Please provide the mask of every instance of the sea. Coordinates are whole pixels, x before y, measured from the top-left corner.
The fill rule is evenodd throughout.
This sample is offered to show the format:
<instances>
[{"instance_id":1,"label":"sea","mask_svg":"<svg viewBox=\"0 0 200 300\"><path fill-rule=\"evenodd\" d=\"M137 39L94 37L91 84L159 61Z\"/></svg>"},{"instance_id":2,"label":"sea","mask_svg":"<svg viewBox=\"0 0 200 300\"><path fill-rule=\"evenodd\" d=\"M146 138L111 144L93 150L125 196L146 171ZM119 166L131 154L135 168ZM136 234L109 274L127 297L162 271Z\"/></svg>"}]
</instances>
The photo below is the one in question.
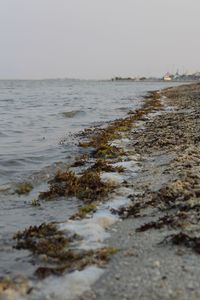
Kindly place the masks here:
<instances>
[{"instance_id":1,"label":"sea","mask_svg":"<svg viewBox=\"0 0 200 300\"><path fill-rule=\"evenodd\" d=\"M101 81L67 80L8 80L0 81L0 185L18 181L22 181L35 172L42 171L45 167L50 166L59 161L66 162L68 158L74 154L74 140L73 135L79 132L83 129L101 125L106 122L125 116L128 111L136 109L141 105L143 96L150 90L160 89L168 86L172 84L161 82L131 82L127 81L123 82Z\"/></svg>"},{"instance_id":2,"label":"sea","mask_svg":"<svg viewBox=\"0 0 200 300\"><path fill-rule=\"evenodd\" d=\"M36 225L46 222L64 221L75 212L80 205L80 201L76 198L71 201L64 200L45 202L39 207L33 207L32 202L36 199L39 192L47 189L48 179L60 168L65 168L75 157L80 155L82 150L78 147L79 133L87 128L104 126L112 120L126 116L129 111L140 108L148 91L163 89L181 83L163 82L148 82L84 80L54 79L50 80L0 80L0 87L0 275L10 274L14 272L21 272L32 273L32 266L26 262L21 263L26 255L23 251L12 251L13 237L14 233L31 225ZM19 182L31 182L35 188L29 195L18 196L15 192L15 187Z\"/></svg>"}]
</instances>

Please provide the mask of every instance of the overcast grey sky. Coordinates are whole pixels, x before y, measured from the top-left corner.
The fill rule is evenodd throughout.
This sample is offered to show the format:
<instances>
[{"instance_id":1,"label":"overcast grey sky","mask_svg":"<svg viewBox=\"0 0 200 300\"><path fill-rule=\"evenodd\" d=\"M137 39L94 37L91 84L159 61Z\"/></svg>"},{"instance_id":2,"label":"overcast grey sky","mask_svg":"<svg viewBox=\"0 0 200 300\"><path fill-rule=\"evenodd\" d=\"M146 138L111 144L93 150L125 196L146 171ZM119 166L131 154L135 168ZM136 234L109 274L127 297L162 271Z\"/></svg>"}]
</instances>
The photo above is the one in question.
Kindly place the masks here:
<instances>
[{"instance_id":1,"label":"overcast grey sky","mask_svg":"<svg viewBox=\"0 0 200 300\"><path fill-rule=\"evenodd\" d=\"M0 78L54 78L59 77L82 78L109 78L116 75L126 76L143 75L160 75L168 71L175 72L178 67L180 71L195 71L200 70L200 0L0 0Z\"/></svg>"}]
</instances>

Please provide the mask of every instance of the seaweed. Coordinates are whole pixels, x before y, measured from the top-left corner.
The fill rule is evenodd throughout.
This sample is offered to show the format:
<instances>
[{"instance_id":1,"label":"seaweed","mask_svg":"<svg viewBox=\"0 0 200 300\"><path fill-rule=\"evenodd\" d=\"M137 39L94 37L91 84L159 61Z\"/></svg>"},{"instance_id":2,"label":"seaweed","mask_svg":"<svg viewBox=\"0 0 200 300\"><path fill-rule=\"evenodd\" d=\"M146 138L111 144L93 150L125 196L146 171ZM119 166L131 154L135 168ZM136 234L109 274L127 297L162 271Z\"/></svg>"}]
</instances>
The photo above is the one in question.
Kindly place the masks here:
<instances>
[{"instance_id":1,"label":"seaweed","mask_svg":"<svg viewBox=\"0 0 200 300\"><path fill-rule=\"evenodd\" d=\"M146 223L142 225L138 228L137 227L136 232L142 232L146 231L150 229L160 229L164 227L165 226L171 227L172 228L176 228L181 226L182 225L181 220L183 220L187 219L187 215L183 213L178 213L174 215L166 215L160 218L156 221L152 221L148 223Z\"/></svg>"},{"instance_id":2,"label":"seaweed","mask_svg":"<svg viewBox=\"0 0 200 300\"><path fill-rule=\"evenodd\" d=\"M74 173L70 171L63 172L58 172L54 178L54 179L50 181L50 187L48 191L40 193L40 198L48 200L54 197L63 196L75 196L78 198L87 202L98 200L99 198L107 196L109 192L114 189L114 185L109 184L111 183L102 182L99 173L95 171L86 170L82 175L78 176Z\"/></svg>"},{"instance_id":3,"label":"seaweed","mask_svg":"<svg viewBox=\"0 0 200 300\"><path fill-rule=\"evenodd\" d=\"M33 188L33 185L32 184L28 182L24 182L24 183L17 184L19 185L17 186L15 191L18 195L29 194Z\"/></svg>"},{"instance_id":4,"label":"seaweed","mask_svg":"<svg viewBox=\"0 0 200 300\"><path fill-rule=\"evenodd\" d=\"M27 278L19 274L12 278L8 275L4 276L5 277L0 277L0 299L11 299L7 293L3 294L8 290L16 291L21 290L25 294L29 293L30 289Z\"/></svg>"},{"instance_id":5,"label":"seaweed","mask_svg":"<svg viewBox=\"0 0 200 300\"><path fill-rule=\"evenodd\" d=\"M81 219L85 217L88 213L95 212L97 207L95 203L92 203L85 205L78 209L80 210L69 218L72 220L77 219Z\"/></svg>"},{"instance_id":6,"label":"seaweed","mask_svg":"<svg viewBox=\"0 0 200 300\"><path fill-rule=\"evenodd\" d=\"M155 203L161 203L168 207L172 207L177 205L178 201L181 201L183 203L187 201L192 197L196 195L195 194L194 192L187 182L179 179L161 188L158 192L152 193L152 197Z\"/></svg>"},{"instance_id":7,"label":"seaweed","mask_svg":"<svg viewBox=\"0 0 200 300\"><path fill-rule=\"evenodd\" d=\"M75 162L70 166L72 167L79 167L85 165L87 163L88 155L86 154L81 155L80 157L76 158Z\"/></svg>"},{"instance_id":8,"label":"seaweed","mask_svg":"<svg viewBox=\"0 0 200 300\"><path fill-rule=\"evenodd\" d=\"M84 137L88 137L88 141L80 142L79 145L80 147L87 148L91 148L91 152L90 155L95 158L100 159L114 159L120 156L126 155L123 149L117 147L110 144L112 141L120 138L122 134L130 132L133 127L135 122L143 118L144 116L153 111L161 108L160 95L157 91L155 92L150 92L147 98L141 109L134 111L129 111L128 115L124 118L118 119L112 122L105 128L96 128L93 130L88 132L84 132L83 135Z\"/></svg>"},{"instance_id":9,"label":"seaweed","mask_svg":"<svg viewBox=\"0 0 200 300\"><path fill-rule=\"evenodd\" d=\"M105 172L117 172L121 173L125 171L125 168L121 166L113 166L110 164L105 160L99 160L101 159L97 160L95 164L92 165L89 169L90 171L94 170L98 172L104 171Z\"/></svg>"},{"instance_id":10,"label":"seaweed","mask_svg":"<svg viewBox=\"0 0 200 300\"><path fill-rule=\"evenodd\" d=\"M95 265L102 266L109 261L110 257L119 251L115 248L111 247L105 247L95 250L81 251L69 250L66 254L65 260L62 265L58 266L52 267L41 266L36 269L35 274L38 278L43 279L51 275L61 276L64 272L72 272L75 270L79 270L79 271L85 268L86 266L91 265Z\"/></svg>"},{"instance_id":11,"label":"seaweed","mask_svg":"<svg viewBox=\"0 0 200 300\"><path fill-rule=\"evenodd\" d=\"M39 201L39 200L34 198L33 200L32 198L31 205L31 206L36 207L42 206L41 205Z\"/></svg>"},{"instance_id":12,"label":"seaweed","mask_svg":"<svg viewBox=\"0 0 200 300\"><path fill-rule=\"evenodd\" d=\"M175 245L184 246L188 248L190 248L196 252L196 253L200 254L200 237L192 236L191 236L184 232L179 232L179 233L168 236L161 242L163 243L170 242Z\"/></svg>"},{"instance_id":13,"label":"seaweed","mask_svg":"<svg viewBox=\"0 0 200 300\"><path fill-rule=\"evenodd\" d=\"M123 219L128 218L134 216L134 217L138 217L140 216L140 212L144 207L144 205L138 202L139 203L132 204L134 205L127 206L123 206L117 209L113 209L112 207L111 212L112 214L116 214L120 216Z\"/></svg>"},{"instance_id":14,"label":"seaweed","mask_svg":"<svg viewBox=\"0 0 200 300\"><path fill-rule=\"evenodd\" d=\"M37 254L44 254L50 257L56 257L60 256L71 239L72 238L67 238L63 232L56 227L56 225L51 223L47 224L44 223L39 226L31 226L27 229L21 232L17 232L13 237L16 241L15 249L27 249Z\"/></svg>"},{"instance_id":15,"label":"seaweed","mask_svg":"<svg viewBox=\"0 0 200 300\"><path fill-rule=\"evenodd\" d=\"M70 235L58 229L55 224L50 223L48 224L43 223L39 226L31 226L23 231L18 233L13 237L16 241L15 249L26 249L32 252L33 256L33 263L41 265L35 270L35 275L41 279L43 279L51 275L62 275L66 271L70 272L74 270L82 270L85 266L93 264L101 265L108 261L111 255L117 252L116 248L109 247L105 247L94 251L92 250L76 250L70 248L71 243L80 238L79 236L75 234L70 236ZM40 260L41 255L46 255L45 264Z\"/></svg>"},{"instance_id":16,"label":"seaweed","mask_svg":"<svg viewBox=\"0 0 200 300\"><path fill-rule=\"evenodd\" d=\"M113 146L106 144L100 144L93 152L93 156L96 158L106 159L110 159L117 158L117 157L125 155L125 152L121 149L115 146Z\"/></svg>"}]
</instances>

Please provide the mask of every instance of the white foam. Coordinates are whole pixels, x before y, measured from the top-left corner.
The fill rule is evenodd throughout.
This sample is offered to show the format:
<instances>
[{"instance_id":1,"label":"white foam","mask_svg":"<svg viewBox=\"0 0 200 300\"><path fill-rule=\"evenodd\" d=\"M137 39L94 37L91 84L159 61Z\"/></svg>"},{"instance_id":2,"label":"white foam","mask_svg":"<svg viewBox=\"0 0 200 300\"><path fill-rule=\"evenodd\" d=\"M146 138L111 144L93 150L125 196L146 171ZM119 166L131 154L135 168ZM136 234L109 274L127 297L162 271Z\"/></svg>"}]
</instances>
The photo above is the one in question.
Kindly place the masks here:
<instances>
[{"instance_id":1,"label":"white foam","mask_svg":"<svg viewBox=\"0 0 200 300\"><path fill-rule=\"evenodd\" d=\"M138 159L139 157L135 155L133 156L131 156L131 158L134 158L134 160L131 159L130 161L130 157L129 155L128 159L129 157L129 160L115 163L112 165L115 167L121 167L125 168L125 172L128 171L134 172L138 171L140 167L139 168L138 161L137 162L136 158Z\"/></svg>"},{"instance_id":2,"label":"white foam","mask_svg":"<svg viewBox=\"0 0 200 300\"><path fill-rule=\"evenodd\" d=\"M69 220L58 225L61 230L66 230L81 236L83 238L73 243L73 249L94 250L105 246L105 240L109 238L110 235L107 229L112 225L119 220L119 216L111 214L111 209L117 209L122 206L130 204L130 200L127 196L134 191L128 187L121 186L116 190L114 198L100 204L99 204L96 212L81 220ZM103 274L104 270L95 266L90 266L81 271L75 271L72 273L63 275L62 277L51 276L42 281L37 283L29 296L25 299L19 297L14 299L21 300L72 300L80 296L89 289L92 284ZM121 174L112 172L110 173L101 173L101 180L110 181L120 184L130 176L135 176L139 167L137 163L138 157L135 156L133 161L125 161L113 164L115 166L121 166L127 169L125 172Z\"/></svg>"},{"instance_id":3,"label":"white foam","mask_svg":"<svg viewBox=\"0 0 200 300\"><path fill-rule=\"evenodd\" d=\"M79 235L83 238L75 244L76 248L81 249L97 249L104 246L104 242L110 235L107 230L109 227L119 220L119 217L111 213L111 208L117 209L123 205L128 205L131 201L126 197L130 194L130 190L125 188L123 191L123 196L116 196L114 200L110 200L98 207L98 210L89 218L84 219L80 220L70 220L64 223L60 223L59 227L61 230L65 230L70 231Z\"/></svg>"},{"instance_id":4,"label":"white foam","mask_svg":"<svg viewBox=\"0 0 200 300\"><path fill-rule=\"evenodd\" d=\"M25 299L21 293L13 290L12 289L8 289L4 291L1 291L0 294L0 300L26 300L27 298Z\"/></svg>"},{"instance_id":5,"label":"white foam","mask_svg":"<svg viewBox=\"0 0 200 300\"><path fill-rule=\"evenodd\" d=\"M28 300L72 300L77 297L81 295L88 290L93 283L103 274L104 270L93 266L90 267L88 267L81 271L74 271L73 273L67 274L61 277L52 276L44 280L37 285L31 296Z\"/></svg>"},{"instance_id":6,"label":"white foam","mask_svg":"<svg viewBox=\"0 0 200 300\"><path fill-rule=\"evenodd\" d=\"M119 173L111 172L104 172L106 173L102 173L101 176L101 180L104 182L108 182L116 184L121 184L124 180L125 179L124 176L120 175Z\"/></svg>"},{"instance_id":7,"label":"white foam","mask_svg":"<svg viewBox=\"0 0 200 300\"><path fill-rule=\"evenodd\" d=\"M126 138L121 138L123 139L119 139L113 140L111 144L109 145L116 147L124 148L125 147L129 144L130 144L130 139Z\"/></svg>"}]
</instances>

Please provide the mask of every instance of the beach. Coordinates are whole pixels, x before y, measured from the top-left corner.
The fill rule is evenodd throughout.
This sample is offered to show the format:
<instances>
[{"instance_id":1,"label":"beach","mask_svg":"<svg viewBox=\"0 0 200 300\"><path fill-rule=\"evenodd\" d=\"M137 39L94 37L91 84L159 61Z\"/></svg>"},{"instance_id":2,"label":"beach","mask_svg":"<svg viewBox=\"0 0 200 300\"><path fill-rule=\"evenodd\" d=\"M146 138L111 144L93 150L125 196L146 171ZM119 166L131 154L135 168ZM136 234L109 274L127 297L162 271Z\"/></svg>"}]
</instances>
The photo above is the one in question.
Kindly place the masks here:
<instances>
[{"instance_id":1,"label":"beach","mask_svg":"<svg viewBox=\"0 0 200 300\"><path fill-rule=\"evenodd\" d=\"M200 162L199 144L200 120L199 104L200 98L200 83L196 83L150 92L145 97L141 106L128 112L126 116L112 121L101 127L88 128L77 134L81 151L66 169L62 169L53 176L46 187L32 203L36 208L51 205L60 201L78 199L78 209L65 220L58 220L24 228L15 233L11 246L22 254L15 266L21 265L29 270L29 274L15 274L15 278L1 278L0 290L3 299L57 299L170 299L199 299L200 283L198 279L200 274L198 266L200 250L199 217L200 178L199 174ZM28 186L23 186L17 193L22 193Z\"/></svg>"},{"instance_id":2,"label":"beach","mask_svg":"<svg viewBox=\"0 0 200 300\"><path fill-rule=\"evenodd\" d=\"M104 276L93 286L91 291L83 299L192 299L200 299L199 262L200 247L199 238L200 231L199 222L200 188L200 143L200 83L163 90L160 94L164 110L159 111L144 121L142 130L131 134L130 139L133 147L141 156L141 171L137 179L130 183L134 190L138 190L139 196L133 196L132 210L119 211L123 220L112 228L112 237L107 243L120 249L107 266Z\"/></svg>"}]
</instances>

